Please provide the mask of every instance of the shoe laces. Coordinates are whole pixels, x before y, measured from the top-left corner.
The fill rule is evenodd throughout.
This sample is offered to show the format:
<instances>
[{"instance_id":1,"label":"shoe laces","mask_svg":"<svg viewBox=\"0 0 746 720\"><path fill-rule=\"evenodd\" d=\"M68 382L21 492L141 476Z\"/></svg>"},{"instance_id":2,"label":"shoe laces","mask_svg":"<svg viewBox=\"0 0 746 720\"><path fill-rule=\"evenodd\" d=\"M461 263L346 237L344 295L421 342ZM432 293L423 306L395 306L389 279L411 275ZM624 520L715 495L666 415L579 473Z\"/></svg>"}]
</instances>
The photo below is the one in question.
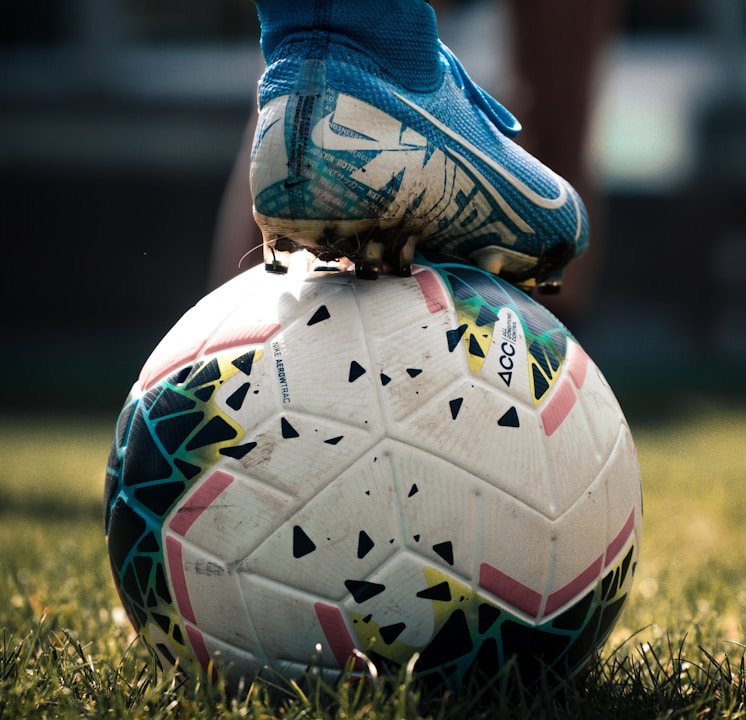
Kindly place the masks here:
<instances>
[{"instance_id":1,"label":"shoe laces","mask_svg":"<svg viewBox=\"0 0 746 720\"><path fill-rule=\"evenodd\" d=\"M447 62L460 87L474 103L486 116L490 122L494 125L505 135L512 138L520 132L521 124L513 114L491 96L472 80L460 62L453 53L443 42L439 41L441 53Z\"/></svg>"}]
</instances>

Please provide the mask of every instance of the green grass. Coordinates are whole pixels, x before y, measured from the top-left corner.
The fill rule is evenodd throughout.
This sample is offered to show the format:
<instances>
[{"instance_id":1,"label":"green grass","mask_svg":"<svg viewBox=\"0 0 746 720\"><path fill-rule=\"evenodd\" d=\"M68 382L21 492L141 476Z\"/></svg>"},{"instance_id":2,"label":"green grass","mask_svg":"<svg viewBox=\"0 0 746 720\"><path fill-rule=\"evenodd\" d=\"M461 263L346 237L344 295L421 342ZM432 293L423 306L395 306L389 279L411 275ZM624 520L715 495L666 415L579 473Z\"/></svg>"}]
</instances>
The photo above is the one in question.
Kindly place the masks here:
<instances>
[{"instance_id":1,"label":"green grass","mask_svg":"<svg viewBox=\"0 0 746 720\"><path fill-rule=\"evenodd\" d=\"M642 554L632 595L597 664L581 679L566 683L557 692L523 690L508 671L490 686L470 684L453 693L427 698L407 674L357 686L344 677L333 689L311 677L302 686L275 688L258 685L241 701L226 697L217 686L184 687L174 675L160 671L144 644L135 637L121 609L110 576L103 538L102 478L115 418L83 422L74 418L0 419L0 718L372 718L376 720L425 717L449 719L503 717L612 718L746 718L746 671L744 667L746 584L746 412L706 404L673 420L633 426L644 478L645 518Z\"/></svg>"}]
</instances>

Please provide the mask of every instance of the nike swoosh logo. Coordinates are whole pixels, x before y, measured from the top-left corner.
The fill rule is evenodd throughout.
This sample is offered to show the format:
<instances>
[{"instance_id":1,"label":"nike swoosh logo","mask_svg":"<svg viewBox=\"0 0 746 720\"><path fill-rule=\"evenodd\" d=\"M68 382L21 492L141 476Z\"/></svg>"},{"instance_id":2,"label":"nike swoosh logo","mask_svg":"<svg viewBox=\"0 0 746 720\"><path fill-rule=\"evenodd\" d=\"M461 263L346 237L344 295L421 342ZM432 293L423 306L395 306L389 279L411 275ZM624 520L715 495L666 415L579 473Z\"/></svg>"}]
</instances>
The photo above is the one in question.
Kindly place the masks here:
<instances>
[{"instance_id":1,"label":"nike swoosh logo","mask_svg":"<svg viewBox=\"0 0 746 720\"><path fill-rule=\"evenodd\" d=\"M427 148L427 140L413 129L404 127L400 121L378 108L340 92L334 110L319 121L312 130L311 139L314 144L327 150L336 151L369 151L380 152L389 150L402 151ZM359 126L364 118L364 128Z\"/></svg>"},{"instance_id":2,"label":"nike swoosh logo","mask_svg":"<svg viewBox=\"0 0 746 720\"><path fill-rule=\"evenodd\" d=\"M551 170L547 171L556 177L559 190L559 196L552 198L543 196L532 189L472 143L454 131L431 114L400 94L394 93L396 97L449 137L452 141L478 158L492 170L498 174L532 203L539 207L549 210L558 209L566 203L568 193L565 185ZM490 183L485 184L489 187ZM467 164L472 167L471 163Z\"/></svg>"},{"instance_id":3,"label":"nike swoosh logo","mask_svg":"<svg viewBox=\"0 0 746 720\"><path fill-rule=\"evenodd\" d=\"M309 182L311 178L300 178L296 179L286 179L284 183L284 188L289 189L300 185Z\"/></svg>"}]
</instances>

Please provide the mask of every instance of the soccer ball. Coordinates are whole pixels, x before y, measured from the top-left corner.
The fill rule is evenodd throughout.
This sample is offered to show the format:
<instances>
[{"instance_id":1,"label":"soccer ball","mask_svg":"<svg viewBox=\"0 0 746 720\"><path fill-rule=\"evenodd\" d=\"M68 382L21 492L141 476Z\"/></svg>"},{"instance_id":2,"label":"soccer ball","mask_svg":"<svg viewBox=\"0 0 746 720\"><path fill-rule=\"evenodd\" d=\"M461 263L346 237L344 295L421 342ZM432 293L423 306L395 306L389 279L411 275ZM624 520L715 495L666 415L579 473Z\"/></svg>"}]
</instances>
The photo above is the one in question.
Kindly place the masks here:
<instances>
[{"instance_id":1,"label":"soccer ball","mask_svg":"<svg viewBox=\"0 0 746 720\"><path fill-rule=\"evenodd\" d=\"M640 546L642 505L639 468L630 431L612 391L591 359L553 315L508 283L477 268L418 257L411 278L358 279L350 272L298 272L278 277L252 268L205 297L183 316L148 358L120 414L108 465L105 495L107 546L116 586L131 620L166 666L177 664L188 675L223 673L230 686L270 671L287 678L302 677L313 657L320 668L365 673L364 658L393 670L417 658L414 672L456 685L475 669L494 675L513 657L527 682L548 669L570 675L584 666L609 634L629 592Z\"/></svg>"}]
</instances>

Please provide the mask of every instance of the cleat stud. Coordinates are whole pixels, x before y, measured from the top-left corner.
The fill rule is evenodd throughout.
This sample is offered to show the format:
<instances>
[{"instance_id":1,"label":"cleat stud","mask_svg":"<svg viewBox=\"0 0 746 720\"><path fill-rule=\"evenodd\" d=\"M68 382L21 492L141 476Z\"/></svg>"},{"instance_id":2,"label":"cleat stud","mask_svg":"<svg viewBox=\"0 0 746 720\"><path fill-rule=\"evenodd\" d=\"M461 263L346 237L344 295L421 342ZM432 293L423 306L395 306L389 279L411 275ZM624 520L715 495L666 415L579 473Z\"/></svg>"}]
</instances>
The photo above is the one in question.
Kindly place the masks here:
<instances>
[{"instance_id":1,"label":"cleat stud","mask_svg":"<svg viewBox=\"0 0 746 720\"><path fill-rule=\"evenodd\" d=\"M362 279L369 280L375 280L378 278L379 272L378 268L362 263L355 263L355 276Z\"/></svg>"},{"instance_id":2,"label":"cleat stud","mask_svg":"<svg viewBox=\"0 0 746 720\"><path fill-rule=\"evenodd\" d=\"M375 241L369 241L364 246L361 251L359 258L355 265L355 273L357 277L368 279L376 279L383 266L384 243Z\"/></svg>"},{"instance_id":3,"label":"cleat stud","mask_svg":"<svg viewBox=\"0 0 746 720\"><path fill-rule=\"evenodd\" d=\"M381 267L384 251L384 245L382 242L374 241L368 241L361 250L360 256L363 263L377 266L379 268Z\"/></svg>"},{"instance_id":4,"label":"cleat stud","mask_svg":"<svg viewBox=\"0 0 746 720\"><path fill-rule=\"evenodd\" d=\"M541 283L537 285L537 292L542 295L558 295L561 291L561 282L559 283Z\"/></svg>"},{"instance_id":5,"label":"cleat stud","mask_svg":"<svg viewBox=\"0 0 746 720\"><path fill-rule=\"evenodd\" d=\"M265 271L270 273L279 274L287 274L288 268L280 263L276 262L274 263L265 263Z\"/></svg>"},{"instance_id":6,"label":"cleat stud","mask_svg":"<svg viewBox=\"0 0 746 720\"><path fill-rule=\"evenodd\" d=\"M554 272L547 278L537 284L536 288L538 293L544 295L555 295L560 293L562 285L563 268Z\"/></svg>"},{"instance_id":7,"label":"cleat stud","mask_svg":"<svg viewBox=\"0 0 746 720\"><path fill-rule=\"evenodd\" d=\"M494 246L489 246L476 251L469 256L469 260L482 269L496 275L500 275L504 269L505 257L501 249Z\"/></svg>"},{"instance_id":8,"label":"cleat stud","mask_svg":"<svg viewBox=\"0 0 746 720\"><path fill-rule=\"evenodd\" d=\"M414 258L415 250L418 239L418 236L410 235L400 250L396 270L396 274L402 277L411 277L411 268Z\"/></svg>"},{"instance_id":9,"label":"cleat stud","mask_svg":"<svg viewBox=\"0 0 746 720\"><path fill-rule=\"evenodd\" d=\"M268 273L285 274L289 271L291 252L277 251L273 246L269 244L265 238L263 249L265 269Z\"/></svg>"}]
</instances>

